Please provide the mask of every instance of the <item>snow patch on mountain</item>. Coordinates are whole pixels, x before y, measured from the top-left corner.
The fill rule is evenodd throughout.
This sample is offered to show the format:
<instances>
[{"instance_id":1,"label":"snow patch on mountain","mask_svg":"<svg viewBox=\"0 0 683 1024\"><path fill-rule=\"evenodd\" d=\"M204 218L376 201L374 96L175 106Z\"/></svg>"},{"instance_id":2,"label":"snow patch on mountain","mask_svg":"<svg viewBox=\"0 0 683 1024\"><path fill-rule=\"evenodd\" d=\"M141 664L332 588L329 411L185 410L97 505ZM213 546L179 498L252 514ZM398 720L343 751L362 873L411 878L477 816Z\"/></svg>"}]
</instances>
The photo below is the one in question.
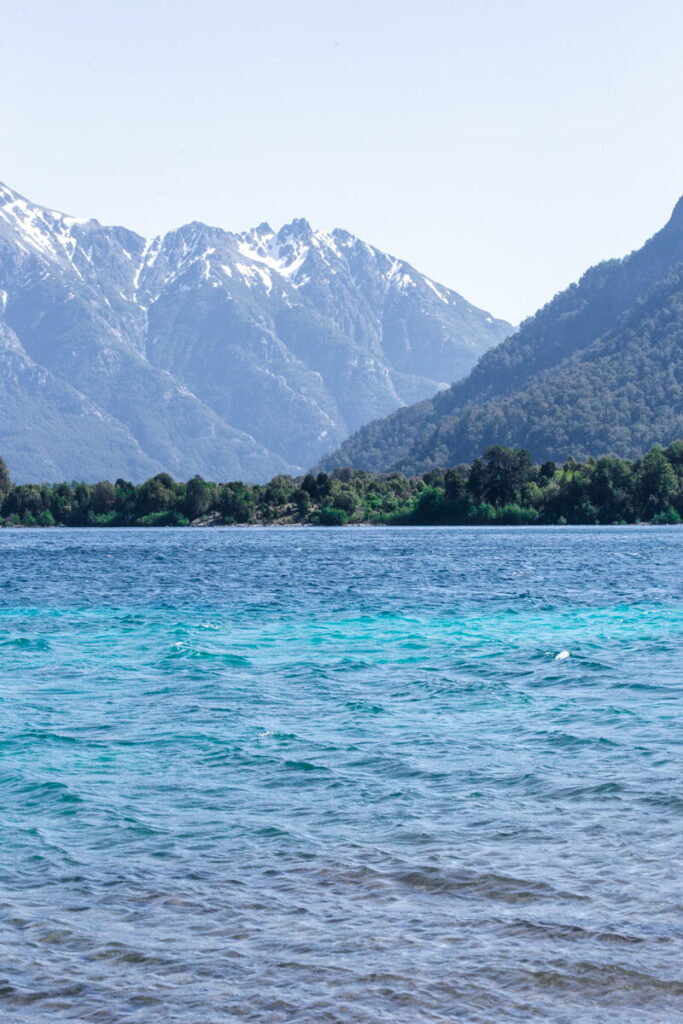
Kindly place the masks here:
<instances>
[{"instance_id":1,"label":"snow patch on mountain","mask_svg":"<svg viewBox=\"0 0 683 1024\"><path fill-rule=\"evenodd\" d=\"M409 266L340 229L316 231L301 217L275 231L268 223L236 233L194 222L153 238L46 210L0 184L0 315L17 334L38 374L43 374L56 400L64 384L93 401L108 423L101 443L110 447L102 465L111 466L114 438L125 432L128 455L116 475L139 475L143 467L163 467L176 474L255 479L296 467L305 468L364 422L433 393L446 381L464 376L479 354L501 339L509 328ZM24 387L22 422L28 431L37 414ZM63 471L85 458L82 445ZM41 413L59 422L59 410ZM24 385L17 379L13 384L18 396ZM92 449L93 466L101 456ZM0 407L0 452L3 439Z\"/></svg>"}]
</instances>

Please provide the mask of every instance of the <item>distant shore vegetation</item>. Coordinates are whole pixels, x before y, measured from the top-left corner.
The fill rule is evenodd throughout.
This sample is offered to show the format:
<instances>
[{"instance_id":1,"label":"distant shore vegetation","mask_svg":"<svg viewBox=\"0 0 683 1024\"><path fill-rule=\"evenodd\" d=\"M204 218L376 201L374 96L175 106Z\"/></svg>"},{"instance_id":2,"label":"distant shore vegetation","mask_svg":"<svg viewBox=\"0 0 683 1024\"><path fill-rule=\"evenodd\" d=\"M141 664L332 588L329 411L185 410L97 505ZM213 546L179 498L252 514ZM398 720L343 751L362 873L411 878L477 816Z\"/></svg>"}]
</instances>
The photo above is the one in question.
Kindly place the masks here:
<instances>
[{"instance_id":1,"label":"distant shore vegetation","mask_svg":"<svg viewBox=\"0 0 683 1024\"><path fill-rule=\"evenodd\" d=\"M656 444L640 459L629 461L614 457L533 465L528 451L493 445L471 463L444 469L439 467L412 478L397 472L382 475L344 468L297 477L278 475L267 484L213 483L198 476L181 483L163 472L137 485L122 479L92 483L13 484L4 462L0 457L0 526L101 527L217 525L502 525L623 524L636 523L675 524L683 522L683 440L676 440L665 448Z\"/></svg>"}]
</instances>

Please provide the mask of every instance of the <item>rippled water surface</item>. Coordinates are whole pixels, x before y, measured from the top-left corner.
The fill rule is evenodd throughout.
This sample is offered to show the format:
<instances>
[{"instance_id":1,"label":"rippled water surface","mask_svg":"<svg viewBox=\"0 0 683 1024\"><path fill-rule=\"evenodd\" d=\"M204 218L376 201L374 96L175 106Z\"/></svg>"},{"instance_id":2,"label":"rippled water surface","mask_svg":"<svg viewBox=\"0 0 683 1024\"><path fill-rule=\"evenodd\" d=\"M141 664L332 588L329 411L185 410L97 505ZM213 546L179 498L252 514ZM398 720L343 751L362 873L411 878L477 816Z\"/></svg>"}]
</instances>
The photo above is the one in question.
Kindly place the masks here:
<instances>
[{"instance_id":1,"label":"rippled water surface","mask_svg":"<svg viewBox=\"0 0 683 1024\"><path fill-rule=\"evenodd\" d=\"M303 1022L571 1022L680 1021L683 1017L683 759L681 721L683 670L683 528L0 531L0 1017L9 1022Z\"/></svg>"}]
</instances>

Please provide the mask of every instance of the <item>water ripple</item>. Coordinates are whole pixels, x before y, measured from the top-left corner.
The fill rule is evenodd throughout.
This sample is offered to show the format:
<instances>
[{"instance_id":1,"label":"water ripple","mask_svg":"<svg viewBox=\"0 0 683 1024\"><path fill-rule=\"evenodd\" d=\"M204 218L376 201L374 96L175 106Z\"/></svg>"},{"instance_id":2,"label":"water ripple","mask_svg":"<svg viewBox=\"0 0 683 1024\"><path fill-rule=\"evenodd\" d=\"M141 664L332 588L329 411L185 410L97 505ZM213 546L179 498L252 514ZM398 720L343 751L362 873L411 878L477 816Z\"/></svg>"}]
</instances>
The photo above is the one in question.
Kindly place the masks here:
<instances>
[{"instance_id":1,"label":"water ripple","mask_svg":"<svg viewBox=\"0 0 683 1024\"><path fill-rule=\"evenodd\" d=\"M229 1020L270 1024L420 1024L455 1021L668 1022L683 1017L683 874L680 863L681 775L680 662L683 645L683 530L649 527L556 529L0 531L0 1013L12 1024L61 1020L107 1024L222 1024Z\"/></svg>"}]
</instances>

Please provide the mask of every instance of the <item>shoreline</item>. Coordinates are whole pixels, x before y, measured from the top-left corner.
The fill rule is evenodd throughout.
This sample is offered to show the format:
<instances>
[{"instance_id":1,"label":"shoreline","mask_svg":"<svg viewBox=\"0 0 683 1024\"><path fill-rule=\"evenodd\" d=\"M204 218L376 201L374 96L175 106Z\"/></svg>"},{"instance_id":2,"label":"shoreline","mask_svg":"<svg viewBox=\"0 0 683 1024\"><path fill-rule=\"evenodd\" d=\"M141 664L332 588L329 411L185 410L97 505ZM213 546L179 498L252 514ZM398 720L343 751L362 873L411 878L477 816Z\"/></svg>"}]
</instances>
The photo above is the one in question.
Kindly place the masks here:
<instances>
[{"instance_id":1,"label":"shoreline","mask_svg":"<svg viewBox=\"0 0 683 1024\"><path fill-rule=\"evenodd\" d=\"M384 530L388 529L407 530L458 529L462 530L477 529L529 529L533 530L554 529L628 529L646 527L682 527L683 523L640 521L616 523L507 523L501 522L479 523L379 523L361 522L330 526L308 522L294 523L202 523L151 525L142 524L100 525L70 525L61 523L48 526L0 523L0 530L36 531L91 530L97 532L131 530L158 531L198 529L225 530L275 530L310 529L324 532L354 529Z\"/></svg>"}]
</instances>

